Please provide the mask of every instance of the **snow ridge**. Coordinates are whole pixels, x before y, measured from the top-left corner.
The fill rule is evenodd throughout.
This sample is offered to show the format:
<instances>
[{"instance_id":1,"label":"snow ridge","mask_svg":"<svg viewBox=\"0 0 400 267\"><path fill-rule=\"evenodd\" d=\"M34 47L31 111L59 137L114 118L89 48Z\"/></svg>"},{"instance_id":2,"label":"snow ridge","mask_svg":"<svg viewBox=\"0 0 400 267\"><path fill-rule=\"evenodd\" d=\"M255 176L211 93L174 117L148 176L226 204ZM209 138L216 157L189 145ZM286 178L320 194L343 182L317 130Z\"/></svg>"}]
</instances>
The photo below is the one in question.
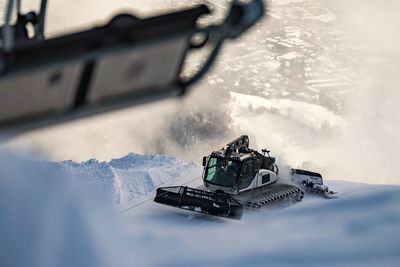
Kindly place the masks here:
<instances>
[{"instance_id":1,"label":"snow ridge","mask_svg":"<svg viewBox=\"0 0 400 267\"><path fill-rule=\"evenodd\" d=\"M324 107L314 104L297 101L289 99L267 99L262 97L243 94L239 93L231 92L231 97L235 115L242 113L246 110L256 110L269 112L273 114L276 114L291 121L299 123L308 128L316 130L325 129L338 128L340 129L344 127L344 122L340 117Z\"/></svg>"},{"instance_id":2,"label":"snow ridge","mask_svg":"<svg viewBox=\"0 0 400 267\"><path fill-rule=\"evenodd\" d=\"M59 169L71 177L76 181L95 191L99 195L103 198L115 204L122 204L134 201L142 197L153 193L157 187L176 181L179 178L187 176L191 177L195 174L200 174L198 166L193 162L187 163L176 157L167 155L143 155L131 153L123 157L106 162L100 162L94 159L79 163L71 160L59 162L59 163L52 162L53 168Z\"/></svg>"}]
</instances>

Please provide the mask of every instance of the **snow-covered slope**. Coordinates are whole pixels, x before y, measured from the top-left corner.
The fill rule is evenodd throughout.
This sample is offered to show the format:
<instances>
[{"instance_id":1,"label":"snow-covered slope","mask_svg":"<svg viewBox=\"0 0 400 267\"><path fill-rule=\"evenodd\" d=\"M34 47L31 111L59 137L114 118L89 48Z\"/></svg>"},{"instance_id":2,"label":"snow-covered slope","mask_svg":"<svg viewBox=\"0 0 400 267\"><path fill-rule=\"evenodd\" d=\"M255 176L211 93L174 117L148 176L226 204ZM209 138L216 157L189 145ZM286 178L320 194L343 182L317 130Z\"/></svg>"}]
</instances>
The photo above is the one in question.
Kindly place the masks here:
<instances>
[{"instance_id":1,"label":"snow-covered slope","mask_svg":"<svg viewBox=\"0 0 400 267\"><path fill-rule=\"evenodd\" d=\"M103 188L111 188L107 191L113 201L125 203L124 208L132 207L117 216L122 222L126 245L130 252L127 256L135 266L322 266L397 266L400 262L400 186L372 185L340 181L327 181L328 186L338 192L338 198L330 200L308 196L299 204L279 210L246 211L241 221L229 220L177 209L145 200L152 200L156 187L162 185L182 184L192 178L201 175L201 168L192 163L188 164L174 157L163 155L143 155L131 154L123 158L101 163L93 160L82 163L64 162L60 163L77 181ZM202 183L200 179L189 184L194 187ZM101 189L97 193L104 194Z\"/></svg>"},{"instance_id":2,"label":"snow-covered slope","mask_svg":"<svg viewBox=\"0 0 400 267\"><path fill-rule=\"evenodd\" d=\"M51 164L71 176L80 183L85 185L93 190L101 197L116 204L126 204L143 197L154 192L157 187L173 182L177 179L194 179L193 175L201 175L201 171L197 165L193 163L187 163L175 157L167 155L143 155L130 153L126 156L106 162L100 162L94 159L79 163L72 161L65 161Z\"/></svg>"},{"instance_id":3,"label":"snow-covered slope","mask_svg":"<svg viewBox=\"0 0 400 267\"><path fill-rule=\"evenodd\" d=\"M130 154L125 157L107 162L99 162L95 160L79 163L68 161L57 163L44 162L40 164L5 153L0 153L0 239L0 266L215 266L400 266L400 186L372 185L339 181L328 181L326 185L338 192L338 198L330 200L309 196L296 205L279 210L246 211L241 221L228 220L173 208L150 201L154 197L156 187L160 185L182 184L201 174L201 168L192 163L186 163L175 157L164 155L144 155ZM131 207L122 213L110 211L106 201L110 204L121 203L116 209ZM189 184L194 187L202 183L200 179ZM100 199L93 197L94 192Z\"/></svg>"},{"instance_id":4,"label":"snow-covered slope","mask_svg":"<svg viewBox=\"0 0 400 267\"><path fill-rule=\"evenodd\" d=\"M231 92L232 105L233 109L233 118L240 118L241 115L251 112L257 111L260 113L269 113L277 115L284 119L289 120L308 128L316 130L327 130L337 128L341 129L344 125L343 119L337 115L320 105L287 99L284 98L280 99L275 98L269 99L257 96Z\"/></svg>"},{"instance_id":5,"label":"snow-covered slope","mask_svg":"<svg viewBox=\"0 0 400 267\"><path fill-rule=\"evenodd\" d=\"M130 236L138 265L143 266L307 266L397 266L400 262L400 186L382 186L353 183L342 181L332 181L327 184L339 192L337 199L330 200L308 197L298 204L281 210L265 210L246 212L241 222L211 217L183 211L149 202L135 208L123 214L126 225L126 232Z\"/></svg>"}]
</instances>

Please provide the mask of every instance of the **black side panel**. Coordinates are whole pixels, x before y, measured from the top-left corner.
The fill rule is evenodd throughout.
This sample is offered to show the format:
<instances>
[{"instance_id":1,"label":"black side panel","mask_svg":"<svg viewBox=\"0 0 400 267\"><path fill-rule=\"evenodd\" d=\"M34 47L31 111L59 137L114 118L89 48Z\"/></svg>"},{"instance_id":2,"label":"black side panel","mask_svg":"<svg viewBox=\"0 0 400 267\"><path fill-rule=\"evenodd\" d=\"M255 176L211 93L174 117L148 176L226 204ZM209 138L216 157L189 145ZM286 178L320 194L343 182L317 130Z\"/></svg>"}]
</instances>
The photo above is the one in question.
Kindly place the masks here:
<instances>
[{"instance_id":1,"label":"black side panel","mask_svg":"<svg viewBox=\"0 0 400 267\"><path fill-rule=\"evenodd\" d=\"M74 107L78 107L84 104L85 104L86 100L87 91L92 75L95 65L95 61L91 61L86 64L84 68L75 98Z\"/></svg>"},{"instance_id":2,"label":"black side panel","mask_svg":"<svg viewBox=\"0 0 400 267\"><path fill-rule=\"evenodd\" d=\"M237 201L227 194L219 194L197 189L180 186L173 187L168 187L158 188L156 196L154 199L155 202L175 207L212 215L239 220L243 214L243 206Z\"/></svg>"}]
</instances>

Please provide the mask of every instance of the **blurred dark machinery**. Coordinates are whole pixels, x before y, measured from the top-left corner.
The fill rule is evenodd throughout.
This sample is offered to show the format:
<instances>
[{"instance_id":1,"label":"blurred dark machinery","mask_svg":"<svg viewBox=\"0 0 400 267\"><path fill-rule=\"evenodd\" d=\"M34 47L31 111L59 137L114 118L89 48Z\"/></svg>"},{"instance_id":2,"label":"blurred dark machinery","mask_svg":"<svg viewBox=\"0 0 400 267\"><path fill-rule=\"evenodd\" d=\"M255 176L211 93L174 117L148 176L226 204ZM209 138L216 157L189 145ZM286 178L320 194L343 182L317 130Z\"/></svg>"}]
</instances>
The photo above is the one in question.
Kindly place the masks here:
<instances>
[{"instance_id":1,"label":"blurred dark machinery","mask_svg":"<svg viewBox=\"0 0 400 267\"><path fill-rule=\"evenodd\" d=\"M225 40L236 39L263 16L265 10L263 1L257 0L241 2L235 1L231 4L230 11L222 23L201 27L197 24L199 17L210 13L209 7L202 5L179 11L148 18L141 18L128 14L117 15L107 24L87 30L47 39L44 35L47 0L41 0L40 10L23 14L21 10L21 0L8 0L4 23L1 27L0 68L0 128L29 130L35 128L118 109L124 107L168 97L184 95L191 86L203 77L213 64ZM183 66L189 52L206 47L211 49L202 66L190 77L182 78ZM28 26L34 30L29 33Z\"/></svg>"}]
</instances>

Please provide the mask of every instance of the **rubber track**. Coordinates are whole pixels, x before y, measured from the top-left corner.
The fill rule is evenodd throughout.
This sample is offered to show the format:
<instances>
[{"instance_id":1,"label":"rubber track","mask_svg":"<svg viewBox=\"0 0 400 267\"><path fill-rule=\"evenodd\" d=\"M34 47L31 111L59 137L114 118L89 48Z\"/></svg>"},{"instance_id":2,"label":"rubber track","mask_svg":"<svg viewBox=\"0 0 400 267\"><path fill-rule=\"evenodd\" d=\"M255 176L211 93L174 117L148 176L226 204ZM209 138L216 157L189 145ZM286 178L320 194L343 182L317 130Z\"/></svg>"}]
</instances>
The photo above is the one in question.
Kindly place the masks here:
<instances>
[{"instance_id":1,"label":"rubber track","mask_svg":"<svg viewBox=\"0 0 400 267\"><path fill-rule=\"evenodd\" d=\"M259 209L264 206L269 205L274 202L288 198L299 201L303 199L304 195L304 191L302 189L298 188L292 188L279 192L274 193L255 202L247 201L243 202L242 204L245 208L250 209Z\"/></svg>"}]
</instances>

